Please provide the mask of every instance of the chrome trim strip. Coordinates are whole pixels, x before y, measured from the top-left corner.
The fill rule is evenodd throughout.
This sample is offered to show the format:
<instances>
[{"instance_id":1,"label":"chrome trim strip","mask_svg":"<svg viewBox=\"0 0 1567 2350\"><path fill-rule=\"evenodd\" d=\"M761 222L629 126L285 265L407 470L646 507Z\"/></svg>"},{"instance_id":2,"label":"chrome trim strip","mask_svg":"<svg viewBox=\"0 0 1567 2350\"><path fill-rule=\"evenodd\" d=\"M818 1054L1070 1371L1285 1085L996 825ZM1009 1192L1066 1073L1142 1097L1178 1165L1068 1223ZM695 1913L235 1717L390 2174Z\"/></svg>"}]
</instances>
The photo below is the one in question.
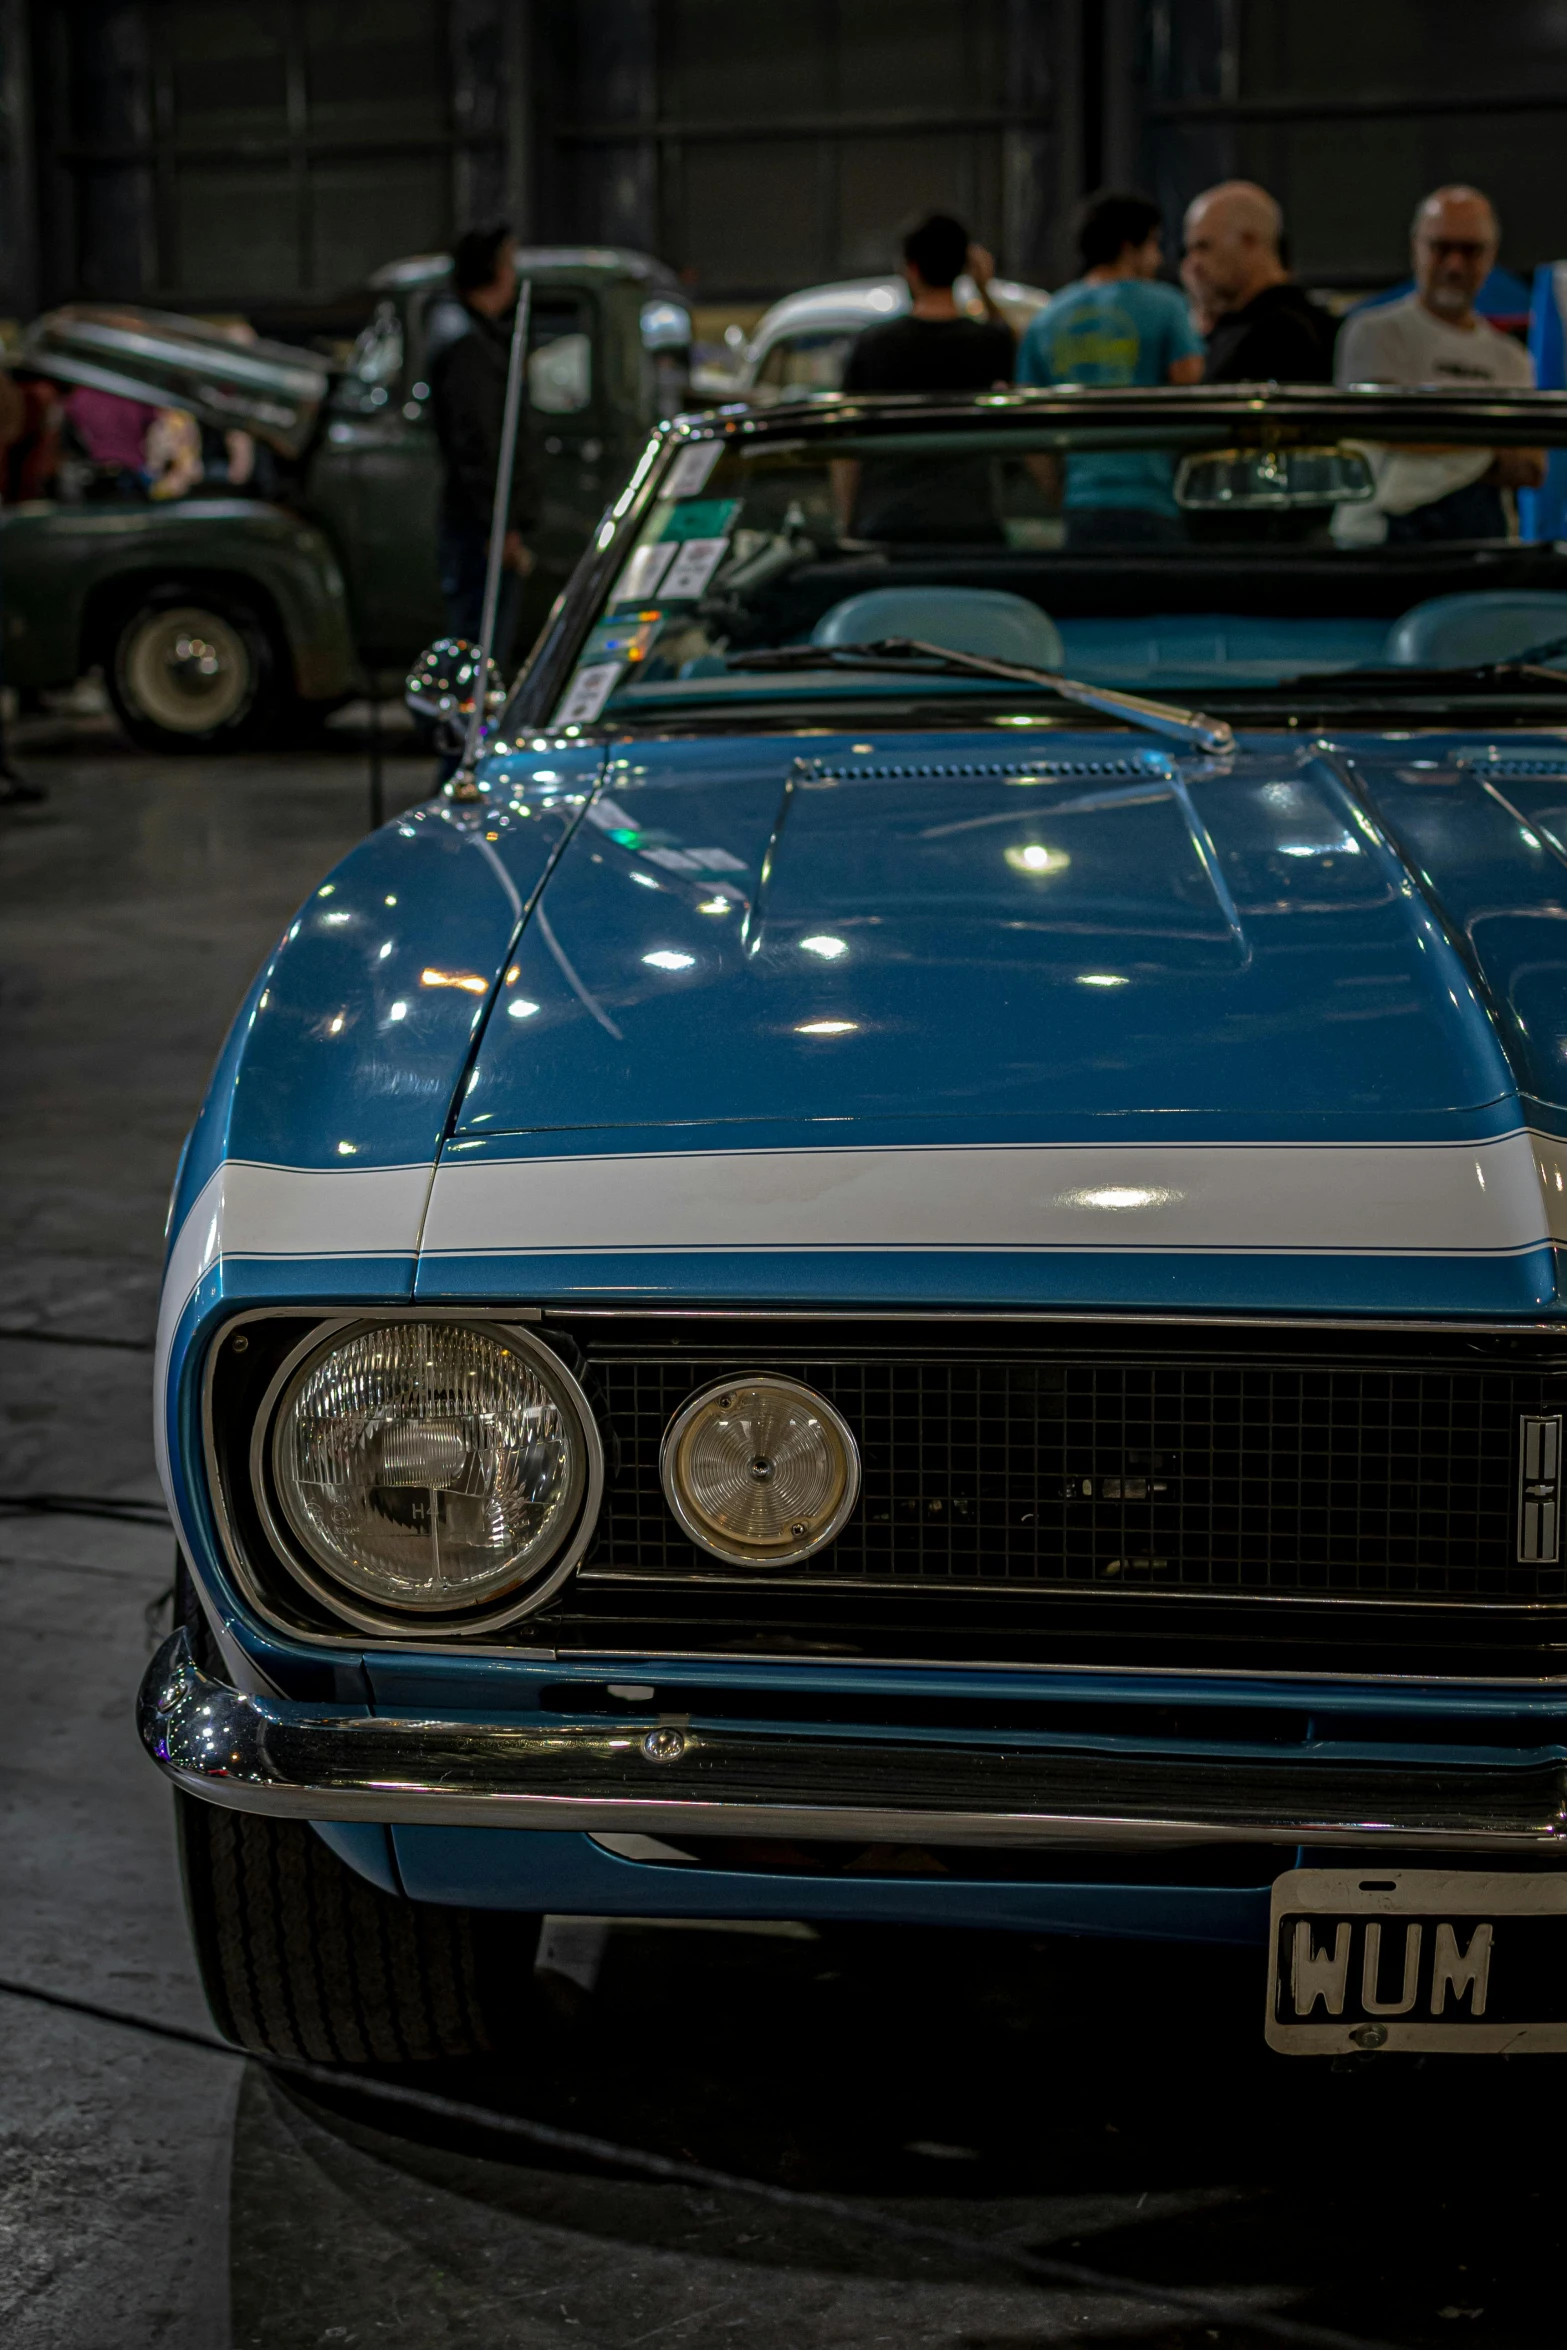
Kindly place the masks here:
<instances>
[{"instance_id":1,"label":"chrome trim strip","mask_svg":"<svg viewBox=\"0 0 1567 2350\"><path fill-rule=\"evenodd\" d=\"M808 1592L913 1594L944 1600L952 1594L995 1601L1025 1594L1029 1603L1044 1606L1080 1601L1138 1609L1148 1598L1179 1604L1206 1602L1234 1607L1258 1605L1295 1611L1303 1621L1330 1623L1343 1608L1448 1611L1466 1620L1500 1614L1531 1618L1546 1627L1561 1627L1567 1615L1567 1600L1426 1599L1417 1595L1352 1593L1320 1594L1192 1585L1125 1585L1114 1591L1090 1583L1036 1583L1025 1586L976 1577L947 1583L902 1581L891 1575L872 1577L794 1576L782 1569L762 1584L762 1570L752 1577L716 1569L683 1578L674 1570L592 1566L582 1569L582 1581L588 1585L663 1591L773 1589L799 1596Z\"/></svg>"},{"instance_id":2,"label":"chrome trim strip","mask_svg":"<svg viewBox=\"0 0 1567 2350\"><path fill-rule=\"evenodd\" d=\"M413 1715L346 1714L242 1693L199 1670L183 1627L158 1650L141 1687L137 1726L150 1757L187 1793L231 1808L306 1819L912 1842L996 1845L1164 1845L1229 1842L1551 1852L1567 1847L1567 1761L1510 1765L1157 1753L886 1738L700 1730L656 1716L617 1723L477 1723Z\"/></svg>"},{"instance_id":3,"label":"chrome trim strip","mask_svg":"<svg viewBox=\"0 0 1567 2350\"><path fill-rule=\"evenodd\" d=\"M1351 1690L1388 1688L1418 1690L1444 1701L1456 1692L1511 1690L1552 1694L1567 1684L1567 1675L1501 1675L1347 1671L1294 1667L1288 1669L1163 1663L1157 1666L1087 1661L1060 1663L987 1657L952 1660L887 1655L807 1657L788 1651L656 1648L644 1645L632 1651L573 1645L547 1649L477 1648L468 1653L545 1660L587 1668L599 1676L658 1678L651 1668L720 1664L740 1672L756 1666L810 1666L825 1673L841 1662L859 1672L893 1671L919 1673L954 1671L1054 1678L1063 1681L1079 1678L1245 1682L1286 1691L1297 1685Z\"/></svg>"},{"instance_id":4,"label":"chrome trim strip","mask_svg":"<svg viewBox=\"0 0 1567 2350\"><path fill-rule=\"evenodd\" d=\"M738 1322L848 1322L864 1324L932 1323L1102 1326L1110 1330L1181 1328L1259 1329L1287 1331L1555 1337L1567 1348L1567 1321L1532 1320L1506 1321L1443 1319L1156 1311L1139 1308L950 1308L901 1305L845 1308L793 1306L670 1305L629 1300L619 1304L575 1304L527 1309L545 1321L567 1323L579 1320L646 1320Z\"/></svg>"}]
</instances>

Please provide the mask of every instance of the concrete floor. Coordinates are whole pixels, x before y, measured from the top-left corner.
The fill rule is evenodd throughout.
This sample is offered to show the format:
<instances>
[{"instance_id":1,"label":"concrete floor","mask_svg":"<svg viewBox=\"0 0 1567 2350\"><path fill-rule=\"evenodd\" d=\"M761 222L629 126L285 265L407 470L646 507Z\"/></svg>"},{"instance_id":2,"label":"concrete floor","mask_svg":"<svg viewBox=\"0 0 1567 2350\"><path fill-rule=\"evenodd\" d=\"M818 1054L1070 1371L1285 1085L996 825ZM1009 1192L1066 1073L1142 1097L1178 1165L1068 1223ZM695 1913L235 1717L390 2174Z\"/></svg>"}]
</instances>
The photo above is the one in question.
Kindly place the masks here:
<instances>
[{"instance_id":1,"label":"concrete floor","mask_svg":"<svg viewBox=\"0 0 1567 2350\"><path fill-rule=\"evenodd\" d=\"M234 2060L36 2004L19 1987L63 1993L168 2024L207 2028L185 1940L165 1790L136 1748L130 1702L167 1612L168 1531L100 1516L0 1514L0 2338L13 2350L369 2344L490 2346L735 2342L813 2350L877 2343L1003 2350L1103 2335L1163 2345L1257 2341L1242 2324L1189 2319L1126 2296L1022 2282L978 2257L894 2241L868 2223L884 2211L1380 2341L1510 2345L1561 2340L1567 2165L1555 2110L1563 2060L1364 2061L1346 2072L1270 2058L1262 2048L1260 1959L950 1934L615 1930L591 1992L546 1976L522 1985L528 2056L507 2070L448 2068L422 2086L852 2202L864 2226L520 2153L488 2135L302 2096ZM6 1250L0 1268L0 1494L155 1500L146 1395L162 1217L177 1148L234 1001L298 899L365 823L363 744L349 730L317 753L215 764L150 760L125 748L105 721L24 728L17 755L50 792L42 808L0 814L0 1209ZM407 756L389 764L389 807L420 796L428 768Z\"/></svg>"}]
</instances>

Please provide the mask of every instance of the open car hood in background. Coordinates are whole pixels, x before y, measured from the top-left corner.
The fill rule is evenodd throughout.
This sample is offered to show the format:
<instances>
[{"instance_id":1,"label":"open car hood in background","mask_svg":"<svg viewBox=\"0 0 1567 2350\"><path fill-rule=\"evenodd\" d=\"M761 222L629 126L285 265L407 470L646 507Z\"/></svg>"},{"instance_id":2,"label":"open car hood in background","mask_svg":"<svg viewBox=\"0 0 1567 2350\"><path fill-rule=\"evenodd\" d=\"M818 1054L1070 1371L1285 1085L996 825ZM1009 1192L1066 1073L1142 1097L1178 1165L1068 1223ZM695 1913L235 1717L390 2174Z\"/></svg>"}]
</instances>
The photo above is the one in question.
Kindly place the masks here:
<instances>
[{"instance_id":1,"label":"open car hood in background","mask_svg":"<svg viewBox=\"0 0 1567 2350\"><path fill-rule=\"evenodd\" d=\"M221 429L245 429L286 456L297 457L307 448L332 379L328 363L307 351L268 341L237 342L216 327L188 317L123 306L72 305L44 314L30 325L11 363L17 369L143 401L189 409L202 421Z\"/></svg>"}]
</instances>

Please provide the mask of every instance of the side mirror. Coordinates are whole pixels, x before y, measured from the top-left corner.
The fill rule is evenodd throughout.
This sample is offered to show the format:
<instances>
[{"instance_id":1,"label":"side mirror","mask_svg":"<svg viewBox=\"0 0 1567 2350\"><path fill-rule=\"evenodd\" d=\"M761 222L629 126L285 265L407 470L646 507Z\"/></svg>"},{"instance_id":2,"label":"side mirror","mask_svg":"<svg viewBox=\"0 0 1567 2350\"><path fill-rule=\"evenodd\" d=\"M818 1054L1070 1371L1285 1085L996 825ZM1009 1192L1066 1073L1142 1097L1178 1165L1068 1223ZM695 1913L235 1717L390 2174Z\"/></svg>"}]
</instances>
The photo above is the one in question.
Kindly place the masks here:
<instances>
[{"instance_id":1,"label":"side mirror","mask_svg":"<svg viewBox=\"0 0 1567 2350\"><path fill-rule=\"evenodd\" d=\"M1326 446L1233 448L1187 455L1177 471L1173 493L1179 506L1194 511L1275 511L1289 508L1334 506L1371 500L1376 484L1365 452L1350 443Z\"/></svg>"},{"instance_id":2,"label":"side mirror","mask_svg":"<svg viewBox=\"0 0 1567 2350\"><path fill-rule=\"evenodd\" d=\"M406 678L404 699L408 710L432 731L436 747L445 756L461 755L473 709L478 669L478 649L462 638L441 638L431 645L419 658ZM494 659L487 663L483 712L487 721L498 716L506 700L506 687Z\"/></svg>"}]
</instances>

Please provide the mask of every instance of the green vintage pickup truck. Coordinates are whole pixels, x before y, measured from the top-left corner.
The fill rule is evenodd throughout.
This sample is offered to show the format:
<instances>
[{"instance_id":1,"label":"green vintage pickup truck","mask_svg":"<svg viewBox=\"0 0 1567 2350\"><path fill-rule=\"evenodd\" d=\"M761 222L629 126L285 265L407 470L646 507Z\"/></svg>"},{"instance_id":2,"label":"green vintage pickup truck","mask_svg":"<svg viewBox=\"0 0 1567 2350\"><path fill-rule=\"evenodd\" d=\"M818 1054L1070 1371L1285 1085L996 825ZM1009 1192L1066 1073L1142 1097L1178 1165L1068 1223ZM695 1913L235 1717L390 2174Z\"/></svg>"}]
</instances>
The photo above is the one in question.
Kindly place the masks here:
<instances>
[{"instance_id":1,"label":"green vintage pickup truck","mask_svg":"<svg viewBox=\"0 0 1567 2350\"><path fill-rule=\"evenodd\" d=\"M76 307L40 318L11 359L15 370L187 409L215 433L242 428L265 447L270 497L193 493L164 503L99 500L64 468L57 495L0 511L5 681L20 688L65 687L98 665L124 727L143 746L166 750L251 748L306 711L323 712L361 688L368 673L405 666L444 628L434 549L441 465L428 405L428 361L464 323L443 255L389 263L369 283L370 316L345 366L281 344L239 341L197 321L120 308ZM671 272L643 255L611 248L519 248L518 267L533 283L526 422L543 505L519 641L530 639L655 421L683 404L692 324Z\"/></svg>"}]
</instances>

